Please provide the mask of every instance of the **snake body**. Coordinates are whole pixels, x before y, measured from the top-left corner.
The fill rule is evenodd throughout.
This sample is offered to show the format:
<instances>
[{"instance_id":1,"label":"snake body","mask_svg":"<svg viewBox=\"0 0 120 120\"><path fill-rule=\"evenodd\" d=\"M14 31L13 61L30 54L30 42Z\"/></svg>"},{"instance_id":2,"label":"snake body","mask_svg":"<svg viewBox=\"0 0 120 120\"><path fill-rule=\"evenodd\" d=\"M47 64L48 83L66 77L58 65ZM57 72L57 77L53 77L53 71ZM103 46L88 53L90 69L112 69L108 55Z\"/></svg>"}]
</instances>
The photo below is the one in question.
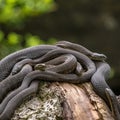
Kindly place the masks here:
<instances>
[{"instance_id":1,"label":"snake body","mask_svg":"<svg viewBox=\"0 0 120 120\"><path fill-rule=\"evenodd\" d=\"M52 73L50 72L51 73L48 72L48 76L47 77L47 73L41 73L39 70L38 74L40 75L39 78L40 79L42 80L43 78L47 80L51 79L50 78L51 77L52 77L51 80L52 80L54 75L55 75L55 71L58 72L64 72L66 70L70 72L71 72L71 70L75 69L76 65L77 65L77 61L75 57L74 56L70 54L65 54L67 55L63 55L59 57L49 61L44 64L48 64L46 65L51 64L53 64L57 66L52 66L52 68L48 68L47 71L52 71L53 71ZM5 110L3 109L7 109L6 107L9 102L10 101L18 94L22 92L24 90L28 88L31 83L34 79L33 77L37 76L36 75L35 73L37 72L33 71L33 75L31 71L30 75L27 76L29 77L26 76L24 81L23 79L22 85L20 87L9 94L8 94L0 105L0 114ZM66 75L56 75L56 77L58 76L62 77L61 79L62 81L62 78L66 79L65 76ZM37 64L35 67L35 69L37 69L41 66L38 66L41 64ZM73 75L69 74L69 77L75 76L77 75ZM72 64L70 65L69 66L68 68L68 63L69 64ZM62 68L65 67L65 69ZM60 65L57 65L58 64Z\"/></svg>"},{"instance_id":2,"label":"snake body","mask_svg":"<svg viewBox=\"0 0 120 120\"><path fill-rule=\"evenodd\" d=\"M1 81L6 78L9 74L11 70L15 63L16 63L21 60L27 58L25 59L29 58L34 59L40 57L49 51L53 49L59 48L58 47L51 45L40 45L38 46L32 47L21 50L20 50L9 55L4 58L0 61L0 81Z\"/></svg>"},{"instance_id":3,"label":"snake body","mask_svg":"<svg viewBox=\"0 0 120 120\"><path fill-rule=\"evenodd\" d=\"M74 50L75 50L86 55L92 59L94 60L98 60L101 61L106 59L107 57L103 54L96 53L89 50L81 45L80 45L66 41L61 41L56 44L56 45L60 47L67 48ZM15 74L20 71L20 70L23 66L24 65L28 63L34 63L33 60L29 59L23 59L25 60L21 61L15 65L13 70L12 73L13 74Z\"/></svg>"},{"instance_id":4,"label":"snake body","mask_svg":"<svg viewBox=\"0 0 120 120\"><path fill-rule=\"evenodd\" d=\"M78 83L80 83L81 80L80 77L75 74L63 74L57 73L54 71L57 70L58 72L59 68L58 70L57 68L63 67L61 66L65 67L69 66L68 65L69 60L70 60L74 61L73 60L74 56L73 59L71 55L69 55L70 58L66 61L68 62L63 62L65 63L57 66L56 67L56 70L55 68L55 67L53 67L54 69L52 73L51 70L53 68L50 68L46 71L40 71L38 70L31 72L27 75L25 77L23 80L23 81L20 87L9 94L4 100L1 104L0 107L0 112L1 114L4 110L5 108L7 112L7 107L6 107L10 100L11 102L12 98L23 91L28 88L28 87L34 79L44 80L46 81L50 81L55 82L53 81L63 82ZM53 58L53 60L46 62L46 64L50 64L50 63L52 64L54 60ZM61 58L61 62L59 58L59 61L55 63L53 64L58 64L58 62L60 62L61 64L62 60ZM64 69L61 69L60 70L63 70L64 73ZM63 55L63 56L67 56L68 57L67 55ZM75 62L73 65L75 66ZM70 66L69 69L71 69ZM77 60L76 63L77 65Z\"/></svg>"},{"instance_id":5,"label":"snake body","mask_svg":"<svg viewBox=\"0 0 120 120\"><path fill-rule=\"evenodd\" d=\"M0 105L0 115L2 113L7 104L10 99L16 95L17 92L18 94L17 90L18 92L18 89L15 89L15 91L10 91L14 89L12 88L17 88L18 84L21 83L24 78L28 73L32 71L32 69L30 65L25 65L21 71L21 72L17 74L10 79L6 80L8 79L5 79L6 82L2 81L4 82L0 82L4 84L3 85L6 87L4 88L3 86L0 88L2 91L0 95L1 101L2 101ZM9 84L6 86L5 85L5 83L7 83L7 80Z\"/></svg>"},{"instance_id":6,"label":"snake body","mask_svg":"<svg viewBox=\"0 0 120 120\"><path fill-rule=\"evenodd\" d=\"M23 102L24 98L32 94L37 92L39 83L39 81L35 80L30 84L30 86L29 87L22 91L14 97L9 101L6 107L0 116L0 120L10 120L11 117L14 112L15 109Z\"/></svg>"},{"instance_id":7,"label":"snake body","mask_svg":"<svg viewBox=\"0 0 120 120\"><path fill-rule=\"evenodd\" d=\"M45 67L47 68L45 68L45 72L46 71L50 71L60 73L69 73L75 69L77 65L77 59L71 54L64 54L66 55L62 55L58 57L53 59L41 64L37 64L35 67L35 69L44 69L43 67ZM53 65L51 67L47 67L45 66L48 66L49 65ZM53 66L54 65L56 66Z\"/></svg>"},{"instance_id":8,"label":"snake body","mask_svg":"<svg viewBox=\"0 0 120 120\"><path fill-rule=\"evenodd\" d=\"M97 69L94 75L92 76L91 81L91 82L96 93L102 98L107 102L105 103L109 103L109 106L113 112L114 116L116 119L116 120L120 120L120 111L119 109L120 107L115 95L110 88L106 82L106 81L109 77L110 73L110 66L105 62L96 62ZM112 105L111 103L112 101Z\"/></svg>"},{"instance_id":9,"label":"snake body","mask_svg":"<svg viewBox=\"0 0 120 120\"><path fill-rule=\"evenodd\" d=\"M81 79L81 82L84 82L89 80L92 75L96 70L96 68L94 62L91 60L85 55L79 52L72 50L60 48L56 49L54 51L54 49L48 52L48 53L37 59L33 60L31 64L41 63L46 62L46 61L56 57L63 54L71 54L75 56L77 58L78 62L79 62L86 68L86 72L83 73L80 79Z\"/></svg>"},{"instance_id":10,"label":"snake body","mask_svg":"<svg viewBox=\"0 0 120 120\"><path fill-rule=\"evenodd\" d=\"M103 54L96 53L89 50L81 45L73 43L66 41L60 41L55 44L60 47L67 48L74 50L75 50L86 55L92 59L95 60L100 60L101 61L106 59L107 57Z\"/></svg>"},{"instance_id":11,"label":"snake body","mask_svg":"<svg viewBox=\"0 0 120 120\"><path fill-rule=\"evenodd\" d=\"M21 71L17 74L13 76L10 76L5 79L3 80L5 81L0 82L0 103L3 99L8 93L9 92L14 89L17 88L18 85L21 84L21 83L23 79L28 73L32 71L32 69L30 65L25 65Z\"/></svg>"},{"instance_id":12,"label":"snake body","mask_svg":"<svg viewBox=\"0 0 120 120\"><path fill-rule=\"evenodd\" d=\"M2 113L6 107L6 105L7 105L9 101L11 101L13 97L20 93L27 88L28 88L32 81L34 81L36 79L43 80L41 81L45 81L56 82L54 81L62 82L77 83L79 83L79 77L75 74L67 74L65 75L53 72L47 71L41 71L38 70L34 71L30 73L27 75L26 76L23 81L21 86L15 90L13 91L9 94L5 98L1 104L0 107L0 113ZM74 82L73 80L74 77ZM54 79L53 77L54 75Z\"/></svg>"},{"instance_id":13,"label":"snake body","mask_svg":"<svg viewBox=\"0 0 120 120\"><path fill-rule=\"evenodd\" d=\"M83 75L81 74L85 71L84 70L81 64L79 63L81 62L77 62L77 64L75 72L77 75Z\"/></svg>"},{"instance_id":14,"label":"snake body","mask_svg":"<svg viewBox=\"0 0 120 120\"><path fill-rule=\"evenodd\" d=\"M120 104L119 104L115 94L113 92L110 88L106 88L105 90L107 98L108 98L110 105L112 113L113 117L114 115L115 120L120 120Z\"/></svg>"},{"instance_id":15,"label":"snake body","mask_svg":"<svg viewBox=\"0 0 120 120\"><path fill-rule=\"evenodd\" d=\"M97 94L101 97L107 102L106 94L105 93L105 89L110 87L108 85L106 82L106 81L109 77L110 73L110 66L105 62L96 62L96 65L97 69L93 76L91 78L91 82L93 86L93 87Z\"/></svg>"},{"instance_id":16,"label":"snake body","mask_svg":"<svg viewBox=\"0 0 120 120\"><path fill-rule=\"evenodd\" d=\"M15 64L12 69L11 72L12 75L14 75L21 71L21 69L22 69L24 65L28 64L32 65L30 64L33 63L33 59L27 58L24 59L16 63Z\"/></svg>"},{"instance_id":17,"label":"snake body","mask_svg":"<svg viewBox=\"0 0 120 120\"><path fill-rule=\"evenodd\" d=\"M87 71L83 73L80 77L81 83L84 82L88 81L94 73L96 70L96 68L94 62L88 58L88 57L81 53L76 51L66 49L58 48L60 49L52 50L46 54L36 61L34 62L38 62L39 60L40 64L42 62L46 62L46 61L55 57L59 55L66 54L71 54L75 56L77 58L78 62L79 62L83 65L86 70Z\"/></svg>"}]
</instances>

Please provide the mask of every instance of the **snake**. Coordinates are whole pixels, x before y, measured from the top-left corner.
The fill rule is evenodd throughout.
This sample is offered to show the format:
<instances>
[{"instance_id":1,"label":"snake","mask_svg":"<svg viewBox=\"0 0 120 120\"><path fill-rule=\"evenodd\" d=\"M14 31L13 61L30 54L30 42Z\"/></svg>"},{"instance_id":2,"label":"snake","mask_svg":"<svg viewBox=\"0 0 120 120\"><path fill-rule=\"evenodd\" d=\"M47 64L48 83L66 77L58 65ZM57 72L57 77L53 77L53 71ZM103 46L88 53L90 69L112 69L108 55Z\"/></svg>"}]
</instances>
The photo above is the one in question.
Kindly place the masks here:
<instances>
[{"instance_id":1,"label":"snake","mask_svg":"<svg viewBox=\"0 0 120 120\"><path fill-rule=\"evenodd\" d=\"M28 64L34 66L30 63L34 63L33 60L34 59L26 58L22 60L21 60L14 64L14 65L11 71L11 75L15 75L15 74L19 73L24 65Z\"/></svg>"},{"instance_id":2,"label":"snake","mask_svg":"<svg viewBox=\"0 0 120 120\"><path fill-rule=\"evenodd\" d=\"M70 73L71 72L76 68L77 64L77 59L71 54L64 54L66 55L62 55L58 57L43 63L35 65L35 69L41 69L39 70L43 69L45 71L51 71L59 73ZM80 72L82 71L78 70L76 70ZM49 64L49 68L48 66ZM53 66L54 65L56 66Z\"/></svg>"},{"instance_id":3,"label":"snake","mask_svg":"<svg viewBox=\"0 0 120 120\"><path fill-rule=\"evenodd\" d=\"M15 64L16 63L21 60L29 58L30 59L34 59L40 57L45 54L49 51L53 49L59 48L57 46L51 45L37 45L39 46L35 46L23 49L13 53L7 56L0 61L0 81L4 80L9 74L12 68Z\"/></svg>"},{"instance_id":4,"label":"snake","mask_svg":"<svg viewBox=\"0 0 120 120\"><path fill-rule=\"evenodd\" d=\"M11 93L15 93L13 91L15 90L16 91L19 81L18 82L19 78L21 78L23 79L20 79L20 83L21 85L22 81L26 75L32 71L32 67L29 65L25 65L21 71L19 71L21 72L17 74L12 77L10 78L12 79L9 79L5 82L7 83L8 81L9 85L7 86L6 87L4 83L5 89L2 85L2 88L0 88L1 92L0 93L1 102L0 107L0 115L3 111L3 110L8 102L8 101L15 95ZM4 82L3 80L0 84L3 82ZM14 86L15 89L13 89Z\"/></svg>"},{"instance_id":5,"label":"snake","mask_svg":"<svg viewBox=\"0 0 120 120\"><path fill-rule=\"evenodd\" d=\"M60 47L67 48L74 50L75 50L86 55L92 59L95 60L103 61L104 60L107 58L106 55L93 52L89 50L81 45L80 45L66 41L60 41L55 44ZM23 65L29 63L33 63L33 60L29 59L26 59L22 61L17 64L16 65L13 70L12 73L15 74L18 72L19 72L19 71L22 67Z\"/></svg>"},{"instance_id":6,"label":"snake","mask_svg":"<svg viewBox=\"0 0 120 120\"><path fill-rule=\"evenodd\" d=\"M104 62L96 62L97 71L96 69L96 71L91 78L91 82L94 90L100 97L104 99L106 103L109 103L109 107L110 106L112 111L114 111L114 117L117 117L117 120L120 120L120 117L119 105L114 93L112 92L111 93L108 91L112 91L108 85L106 82L107 78L108 79L110 75L110 67L108 63ZM114 107L112 103L112 107L111 106L111 104L110 104L112 100L111 100L112 98L114 102L114 104L115 104L119 107L115 108L118 110L114 110L115 107ZM115 112L118 111L119 111L119 112ZM113 95L113 98L112 97Z\"/></svg>"},{"instance_id":7,"label":"snake","mask_svg":"<svg viewBox=\"0 0 120 120\"><path fill-rule=\"evenodd\" d=\"M86 55L93 60L97 60L101 61L106 60L107 56L106 58L106 55L93 52L89 50L81 45L80 45L66 41L60 41L56 43L56 45L63 48L75 50ZM25 59L25 60L18 62L18 65L17 63L15 67L14 65L14 68L12 72L12 74L17 74L15 73L19 72L23 65L27 64L28 63L34 63L33 60L29 59Z\"/></svg>"},{"instance_id":8,"label":"snake","mask_svg":"<svg viewBox=\"0 0 120 120\"><path fill-rule=\"evenodd\" d=\"M75 71L75 73L79 75L81 75L83 72L84 71L82 66L78 61L77 63L77 59L71 54L64 54L66 55L62 55L58 57L43 63L37 64L36 64L34 68L35 68L35 70L39 69L38 70L48 71L46 70L55 72L60 73L69 73L73 71L74 69ZM57 68L56 66L54 67L53 65L57 65Z\"/></svg>"},{"instance_id":9,"label":"snake","mask_svg":"<svg viewBox=\"0 0 120 120\"><path fill-rule=\"evenodd\" d=\"M66 41L60 41L56 43L57 46L70 49L75 50L79 52L84 54L89 57L93 60L97 60L102 61L107 59L107 56L106 55L93 52L84 47L84 46L70 42Z\"/></svg>"},{"instance_id":10,"label":"snake","mask_svg":"<svg viewBox=\"0 0 120 120\"><path fill-rule=\"evenodd\" d=\"M15 76L11 76L11 75L5 79L1 82L0 83L0 103L3 99L8 93L9 92L14 89L17 88L18 85L20 85L23 79L28 73L32 71L32 67L29 65L25 65L19 73L14 75Z\"/></svg>"},{"instance_id":11,"label":"snake","mask_svg":"<svg viewBox=\"0 0 120 120\"><path fill-rule=\"evenodd\" d=\"M80 82L79 78L80 77L75 74L62 74L49 71L44 71L36 70L34 71L33 71L26 75L22 82L21 86L16 89L9 94L5 98L0 105L0 115L4 110L5 108L6 110L6 107L9 102L10 101L11 101L13 97L14 97L18 94L20 93L27 88L28 88L32 81L34 81L36 79L43 81L56 82L56 81L59 82L65 82L78 84Z\"/></svg>"},{"instance_id":12,"label":"snake","mask_svg":"<svg viewBox=\"0 0 120 120\"><path fill-rule=\"evenodd\" d=\"M72 55L70 54L65 54L67 55L62 55L54 59L47 62L43 64L37 64L35 67L35 69L40 69L41 71L41 67L45 67L44 64L46 64L48 66L48 64L53 64L57 66L52 66L48 69L47 69L48 67L46 67L46 71L52 71L54 73L57 72L62 72L64 73L65 71L70 72L76 68L77 62L76 58ZM9 94L8 94L0 105L0 115L6 107L6 106L11 99L25 89L30 85L31 81L28 81L28 80L24 82L24 81L23 79L22 85L17 89L13 91ZM53 80L54 75L55 74L53 74L52 78ZM45 75L44 76L45 72L43 75L43 77L47 75ZM50 77L47 77L47 81L49 78ZM68 66L69 64L69 68ZM64 71L61 71L62 70ZM41 76L41 73L40 74ZM71 78L71 75L70 76Z\"/></svg>"},{"instance_id":13,"label":"snake","mask_svg":"<svg viewBox=\"0 0 120 120\"><path fill-rule=\"evenodd\" d=\"M83 75L81 74L85 71L84 70L80 62L77 62L77 64L75 72L77 75Z\"/></svg>"},{"instance_id":14,"label":"snake","mask_svg":"<svg viewBox=\"0 0 120 120\"><path fill-rule=\"evenodd\" d=\"M108 98L112 112L113 117L114 115L115 120L120 120L120 104L117 99L116 96L110 88L106 88L105 90L107 98Z\"/></svg>"},{"instance_id":15,"label":"snake","mask_svg":"<svg viewBox=\"0 0 120 120\"><path fill-rule=\"evenodd\" d=\"M26 75L26 77L24 79L20 88L22 88L22 90L25 90L30 84L34 79L38 79L43 81L43 80L52 82L56 81L61 82L77 83L81 82L80 81L79 75L78 77L76 74L61 74L49 71L42 71L36 70ZM108 69L107 69L102 73L100 74L108 73L106 74L108 74L107 77L105 75L106 79L109 75ZM94 75L94 79L98 80L99 81L99 80L98 78L102 79L101 78L101 74L99 77L96 78ZM99 67L99 64L101 68L101 64L105 64L104 65L107 63L101 63L97 64ZM97 71L102 72L98 70L103 70L100 68L96 71L99 72ZM100 87L105 90L102 86ZM108 66L106 65L106 67L110 67ZM6 110L7 112L7 108L5 108ZM10 102L12 100L11 98ZM96 72L95 74L97 74ZM54 79L53 77L54 75ZM98 85L97 87L99 87ZM74 82L73 81L74 79ZM95 86L95 83L94 84ZM12 108L12 105L11 106Z\"/></svg>"},{"instance_id":16,"label":"snake","mask_svg":"<svg viewBox=\"0 0 120 120\"><path fill-rule=\"evenodd\" d=\"M4 110L4 109L8 109L6 107L9 102L10 101L11 101L13 97L14 97L18 94L22 92L24 90L28 88L28 87L34 79L38 79L44 81L42 80L53 82L57 81L60 82L66 82L73 83L77 84L80 83L81 79L80 76L70 73L72 74L61 74L54 71L57 69L53 69L55 70L53 71L52 72L51 68L50 68L45 71L36 70L31 72L24 77L26 78L24 78L22 83L20 87L12 92L5 98L1 104L0 109L1 114ZM68 65L67 63L68 61L67 59L67 62L65 61L64 60L64 64L61 64L61 67L62 65L66 70L65 65L69 66ZM65 55L62 55L62 57L67 56L68 58L68 55L69 55L70 58L69 59L70 59L73 61L73 59L71 59L71 54L70 56L69 54ZM48 64L52 63L54 59L53 60L51 60L45 63ZM35 66L35 70L37 67L37 69L39 68L39 64ZM60 65L57 65L56 68L59 68L60 66ZM60 62L61 63L59 57L57 59L59 60L58 62ZM62 69L64 73L65 70L62 68L61 71ZM58 64L57 63L57 60L56 63L54 64ZM73 64L70 64L69 62L69 65L71 65ZM69 68L71 69L70 66ZM55 57L55 61L56 59ZM74 63L73 66L74 65L75 65ZM54 68L56 67L52 67ZM61 60L62 62L62 59Z\"/></svg>"},{"instance_id":17,"label":"snake","mask_svg":"<svg viewBox=\"0 0 120 120\"><path fill-rule=\"evenodd\" d=\"M89 81L89 80L96 70L96 68L94 62L89 58L85 55L79 52L72 50L65 49L61 48L57 48L59 49L52 50L47 53L44 55L39 59L34 62L41 62L39 63L44 62L46 62L48 60L53 59L53 58L63 54L71 54L75 56L77 58L78 62L80 62L86 70L85 73L84 71L80 77L81 83Z\"/></svg>"},{"instance_id":18,"label":"snake","mask_svg":"<svg viewBox=\"0 0 120 120\"><path fill-rule=\"evenodd\" d=\"M0 79L1 83L4 81L7 76L9 77L10 72L12 69L12 75L14 76L20 74L16 72L19 72L25 64L35 65L35 69L35 70L30 72L31 73L26 74L24 78L23 79L22 84L16 89L9 94L8 95L2 102L0 106L1 112L0 119L3 120L10 119L10 118L16 107L18 103L18 106L21 102L21 96L23 93L23 98L25 97L32 92L32 83L34 83L34 80L38 80L54 82L58 81L59 82L66 82L78 84L79 83L88 82L90 79L96 93L103 98L106 102L108 101L109 103L113 99L108 97L110 96L111 98L111 93L108 92L107 88L109 88L110 89L105 80L109 78L110 68L110 66L105 62L103 61L107 58L104 54L100 54L92 52L86 48L80 45L79 45L65 41L61 41L56 44L56 46L52 45L42 45L24 49L9 55L1 60L0 63ZM67 63L63 64L63 65L61 71L60 70L55 68L56 66L52 65L52 67L46 69L46 65L50 63L49 60L56 59L59 61L59 57L57 56L61 55L65 56L66 54L73 55L77 59L76 68L75 73L67 73L66 67L63 67ZM41 69L41 67L43 67L43 71L39 70L36 70L37 69ZM16 101L17 102L14 106L13 103ZM2 71L3 67L5 69ZM63 70L65 74L62 73ZM30 88L30 92L29 94L29 90ZM24 97L24 93L25 91L25 95ZM60 65L56 65L59 66L60 68ZM59 70L56 72L54 71ZM36 85L37 87L37 82Z\"/></svg>"},{"instance_id":19,"label":"snake","mask_svg":"<svg viewBox=\"0 0 120 120\"><path fill-rule=\"evenodd\" d=\"M12 115L17 107L23 102L24 98L25 98L30 95L37 92L38 88L39 82L38 80L34 80L34 82L33 80L29 87L25 89L11 99L8 103L6 107L2 113L1 115L0 113L0 120L10 120L12 116Z\"/></svg>"},{"instance_id":20,"label":"snake","mask_svg":"<svg viewBox=\"0 0 120 120\"><path fill-rule=\"evenodd\" d=\"M66 55L61 55L61 56L48 61L43 63L37 64L34 66L35 71L36 70L51 71L59 73L65 73L63 74L68 73L69 73L73 71L74 70L76 71L74 72L78 75L81 75L84 71L82 65L78 62L77 61L77 60L73 55L69 54L64 54ZM61 64L59 63L64 62ZM57 68L56 66L57 64Z\"/></svg>"}]
</instances>

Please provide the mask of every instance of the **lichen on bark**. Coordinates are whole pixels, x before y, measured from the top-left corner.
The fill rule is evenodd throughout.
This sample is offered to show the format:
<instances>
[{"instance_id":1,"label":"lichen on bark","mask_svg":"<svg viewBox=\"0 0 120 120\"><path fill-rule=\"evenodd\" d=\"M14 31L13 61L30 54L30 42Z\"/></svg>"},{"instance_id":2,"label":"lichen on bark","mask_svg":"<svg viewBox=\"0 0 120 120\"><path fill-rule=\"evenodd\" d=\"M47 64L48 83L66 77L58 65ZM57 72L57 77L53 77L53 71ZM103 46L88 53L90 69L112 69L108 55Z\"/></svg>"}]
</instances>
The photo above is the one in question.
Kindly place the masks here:
<instances>
[{"instance_id":1,"label":"lichen on bark","mask_svg":"<svg viewBox=\"0 0 120 120\"><path fill-rule=\"evenodd\" d=\"M57 91L56 87L51 87L51 84L43 82L41 82L43 83L39 85L39 88L38 93L28 97L18 109L16 110L14 115L13 116L12 120L19 120L17 119L22 120L55 120L59 119L58 120L63 119L61 118L62 114L62 111L61 102L59 98L59 93L60 95L59 91Z\"/></svg>"},{"instance_id":2,"label":"lichen on bark","mask_svg":"<svg viewBox=\"0 0 120 120\"><path fill-rule=\"evenodd\" d=\"M16 111L12 119L13 120L58 120L109 120L114 120L114 119L111 114L111 112L106 104L93 90L91 83L87 83L81 84L76 85L67 83L60 83L56 82L52 83L46 82L42 82L40 85L38 92L36 95L34 95L25 101L24 102Z\"/></svg>"}]
</instances>

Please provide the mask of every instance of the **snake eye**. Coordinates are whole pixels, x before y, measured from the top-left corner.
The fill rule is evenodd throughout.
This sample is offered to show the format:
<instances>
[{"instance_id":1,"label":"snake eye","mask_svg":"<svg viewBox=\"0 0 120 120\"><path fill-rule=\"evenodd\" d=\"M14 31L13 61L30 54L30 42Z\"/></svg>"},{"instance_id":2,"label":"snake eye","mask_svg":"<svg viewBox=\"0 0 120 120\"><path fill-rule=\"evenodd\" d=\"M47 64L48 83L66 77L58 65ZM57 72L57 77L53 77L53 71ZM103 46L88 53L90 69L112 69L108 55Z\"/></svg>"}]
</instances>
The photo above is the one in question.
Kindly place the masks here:
<instances>
[{"instance_id":1,"label":"snake eye","mask_svg":"<svg viewBox=\"0 0 120 120\"><path fill-rule=\"evenodd\" d=\"M14 70L13 72L12 70L12 75L14 75L18 72Z\"/></svg>"},{"instance_id":2,"label":"snake eye","mask_svg":"<svg viewBox=\"0 0 120 120\"><path fill-rule=\"evenodd\" d=\"M67 46L64 44L59 43L55 45L57 45L57 46L65 48Z\"/></svg>"}]
</instances>

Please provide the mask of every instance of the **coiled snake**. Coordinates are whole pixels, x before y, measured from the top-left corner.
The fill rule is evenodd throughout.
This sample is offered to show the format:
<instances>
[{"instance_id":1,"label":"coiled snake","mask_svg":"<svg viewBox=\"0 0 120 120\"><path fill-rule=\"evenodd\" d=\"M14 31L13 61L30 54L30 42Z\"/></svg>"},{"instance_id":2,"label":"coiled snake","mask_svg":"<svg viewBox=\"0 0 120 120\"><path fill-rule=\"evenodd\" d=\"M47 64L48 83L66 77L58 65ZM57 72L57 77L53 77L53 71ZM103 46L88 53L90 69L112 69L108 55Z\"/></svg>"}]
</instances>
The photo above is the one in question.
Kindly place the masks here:
<instances>
[{"instance_id":1,"label":"coiled snake","mask_svg":"<svg viewBox=\"0 0 120 120\"><path fill-rule=\"evenodd\" d=\"M9 120L14 112L17 106L20 105L24 98L33 93L37 91L38 85L40 80L43 80L52 82L56 81L61 82L80 83L91 81L91 82L96 93L102 97L105 101L110 103L109 105L116 120L120 120L120 108L117 100L115 95L107 84L105 80L109 78L110 68L110 66L105 62L106 56L103 54L95 53L80 45L66 41L61 41L54 45L41 45L29 48L24 49L11 54L7 56L0 61L0 92L1 90L0 97L0 120Z\"/></svg>"}]
</instances>

